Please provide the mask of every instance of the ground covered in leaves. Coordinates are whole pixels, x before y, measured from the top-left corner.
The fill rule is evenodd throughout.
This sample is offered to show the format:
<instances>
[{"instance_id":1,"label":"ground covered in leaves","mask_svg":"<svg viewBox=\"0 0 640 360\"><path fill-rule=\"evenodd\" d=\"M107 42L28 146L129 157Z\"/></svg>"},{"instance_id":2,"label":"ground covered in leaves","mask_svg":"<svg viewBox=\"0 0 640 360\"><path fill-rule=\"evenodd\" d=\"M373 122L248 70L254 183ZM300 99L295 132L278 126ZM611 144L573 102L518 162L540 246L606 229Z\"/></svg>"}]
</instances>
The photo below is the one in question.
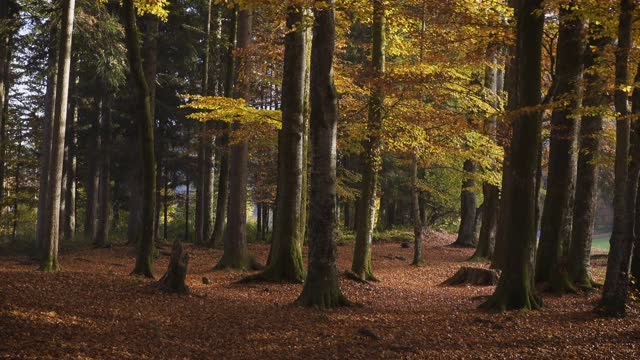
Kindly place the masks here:
<instances>
[{"instance_id":1,"label":"ground covered in leaves","mask_svg":"<svg viewBox=\"0 0 640 360\"><path fill-rule=\"evenodd\" d=\"M627 359L640 358L640 324L638 307L634 304L627 319L602 319L591 312L599 294L584 294L560 297L546 296L543 311L491 314L476 310L483 297L492 293L493 287L446 287L438 285L463 266L487 266L465 263L473 250L446 247L453 239L447 235L431 234L425 245L426 264L421 267L409 266L413 250L394 242L374 245L373 260L375 274L382 282L367 284L341 279L342 289L348 298L361 306L324 311L291 306L303 285L257 284L233 284L247 273L211 271L222 251L187 247L191 260L188 282L193 292L185 296L164 294L150 287L151 281L128 276L133 266L132 249L125 247L76 251L62 256L63 272L45 275L37 271L37 266L23 257L0 258L0 358L209 358L213 359L330 358L366 359L383 358L445 359L452 358L554 358ZM340 270L348 270L352 250L350 246L339 246ZM268 254L268 245L255 245L249 248L263 262ZM169 256L161 255L155 266L156 277L160 277L166 268ZM596 278L602 281L604 260L600 257L593 262Z\"/></svg>"}]
</instances>

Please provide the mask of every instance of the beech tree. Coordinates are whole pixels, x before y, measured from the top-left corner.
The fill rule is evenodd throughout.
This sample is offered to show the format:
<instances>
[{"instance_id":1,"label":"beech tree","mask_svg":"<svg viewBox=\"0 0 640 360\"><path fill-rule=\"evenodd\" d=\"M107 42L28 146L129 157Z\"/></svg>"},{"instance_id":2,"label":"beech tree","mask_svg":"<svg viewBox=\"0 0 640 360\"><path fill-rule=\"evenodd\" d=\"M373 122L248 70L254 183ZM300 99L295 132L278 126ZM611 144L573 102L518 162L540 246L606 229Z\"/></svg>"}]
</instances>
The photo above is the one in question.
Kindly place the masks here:
<instances>
[{"instance_id":1,"label":"beech tree","mask_svg":"<svg viewBox=\"0 0 640 360\"><path fill-rule=\"evenodd\" d=\"M512 309L538 309L542 304L533 287L533 266L532 261L537 234L536 207L537 198L536 183L536 171L540 160L537 150L541 140L541 124L540 111L534 108L541 103L541 65L542 35L544 23L540 0L522 0L516 11L517 27L515 57L518 63L517 74L518 92L511 96L516 96L518 109L528 109L520 113L513 119L513 134L509 156L513 180L511 194L507 200L511 213L510 220L505 226L506 257L499 282L494 293L481 307L489 309L503 310Z\"/></svg>"},{"instance_id":2,"label":"beech tree","mask_svg":"<svg viewBox=\"0 0 640 360\"><path fill-rule=\"evenodd\" d=\"M302 292L296 301L299 305L326 308L348 305L349 303L340 290L336 260L336 232L337 228L336 205L336 166L337 100L333 77L334 56L336 41L334 0L317 1L314 11L314 19L311 57L310 100L311 111L310 124L310 131L312 158L310 180L310 201L308 229L309 245L309 259L307 276Z\"/></svg>"}]
</instances>

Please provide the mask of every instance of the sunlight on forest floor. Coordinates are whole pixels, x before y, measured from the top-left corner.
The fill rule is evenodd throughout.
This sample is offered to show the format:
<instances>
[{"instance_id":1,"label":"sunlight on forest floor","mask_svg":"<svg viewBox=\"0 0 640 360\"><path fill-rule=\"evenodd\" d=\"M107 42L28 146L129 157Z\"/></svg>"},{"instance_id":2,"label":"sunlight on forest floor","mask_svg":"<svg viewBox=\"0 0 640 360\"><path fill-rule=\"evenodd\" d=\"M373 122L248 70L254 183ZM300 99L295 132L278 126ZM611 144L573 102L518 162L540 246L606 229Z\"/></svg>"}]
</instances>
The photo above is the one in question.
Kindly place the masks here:
<instances>
[{"instance_id":1,"label":"sunlight on forest floor","mask_svg":"<svg viewBox=\"0 0 640 360\"><path fill-rule=\"evenodd\" d=\"M250 285L232 284L246 273L210 271L222 251L187 247L191 257L189 283L193 294L184 296L162 294L151 288L148 281L127 276L133 266L132 249L118 246L112 249L82 250L62 256L63 273L42 274L24 257L0 257L0 357L14 357L169 358L337 358L512 358L516 357L632 359L640 357L640 335L639 308L634 304L626 319L601 319L591 312L598 295L546 296L544 310L524 313L487 314L476 309L483 296L491 294L494 287L444 287L438 285L458 270L473 251L445 246L454 240L450 235L432 234L425 244L426 265L418 268L409 266L413 250L401 248L399 243L375 244L373 251L374 272L382 281L378 283L364 284L342 279L342 287L348 298L363 307L342 308L325 312L291 306L301 289L301 285L254 284ZM351 250L350 246L339 246L340 271L349 269ZM251 245L251 250L263 262L268 253L268 245ZM604 274L604 260L598 257L594 262L594 275L601 282ZM155 276L160 277L167 266L168 256L162 256L155 264ZM363 328L378 336L378 340L364 334ZM209 286L202 283L203 276L211 280Z\"/></svg>"}]
</instances>

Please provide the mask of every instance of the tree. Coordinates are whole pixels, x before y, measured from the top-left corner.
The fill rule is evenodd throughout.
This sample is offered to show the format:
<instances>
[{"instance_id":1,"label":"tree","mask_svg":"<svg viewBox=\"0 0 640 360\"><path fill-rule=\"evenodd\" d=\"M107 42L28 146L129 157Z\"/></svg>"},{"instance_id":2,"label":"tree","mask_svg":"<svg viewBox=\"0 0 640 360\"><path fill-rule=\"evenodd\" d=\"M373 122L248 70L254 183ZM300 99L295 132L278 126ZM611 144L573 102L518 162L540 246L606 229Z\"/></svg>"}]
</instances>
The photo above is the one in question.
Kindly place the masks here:
<instances>
[{"instance_id":1,"label":"tree","mask_svg":"<svg viewBox=\"0 0 640 360\"><path fill-rule=\"evenodd\" d=\"M0 21L7 24L0 28L0 206L2 206L4 195L5 163L7 135L6 133L7 121L5 109L8 105L8 94L11 83L10 76L13 41L13 36L16 29L14 23L18 8L16 2L12 0L8 0L0 4Z\"/></svg>"},{"instance_id":2,"label":"tree","mask_svg":"<svg viewBox=\"0 0 640 360\"><path fill-rule=\"evenodd\" d=\"M371 264L371 247L376 216L376 196L380 169L382 161L381 154L382 149L381 136L385 97L384 90L385 58L385 5L383 0L373 0L372 51L372 87L369 99L369 110L367 126L367 134L363 143L361 189L356 220L356 231L354 255L351 269L356 278L363 280L377 280L374 275Z\"/></svg>"},{"instance_id":3,"label":"tree","mask_svg":"<svg viewBox=\"0 0 640 360\"><path fill-rule=\"evenodd\" d=\"M209 244L213 246L223 241L223 237L227 215L229 192L229 134L226 132L217 138L219 152L220 154L218 188L216 200L216 210L213 228ZM223 79L224 97L232 97L234 88L234 82L233 80L235 71L233 57L233 50L236 46L237 26L237 12L235 8L228 10L227 33L227 46L223 58L224 74ZM228 125L224 124L220 127L224 129L228 129Z\"/></svg>"},{"instance_id":4,"label":"tree","mask_svg":"<svg viewBox=\"0 0 640 360\"><path fill-rule=\"evenodd\" d=\"M500 191L498 186L489 182L484 182L482 186L483 192L483 200L481 216L482 218L477 247L471 259L476 261L486 259L490 259L493 255L495 244L500 201L499 197ZM499 102L498 94L502 89L502 72L496 68L497 63L495 51L491 46L489 52L492 58L491 65L486 66L485 73L484 86L488 91L488 95L493 106L497 107ZM497 116L493 115L484 121L484 132L491 140L496 141L497 135Z\"/></svg>"},{"instance_id":5,"label":"tree","mask_svg":"<svg viewBox=\"0 0 640 360\"><path fill-rule=\"evenodd\" d=\"M585 51L585 87L583 104L585 108L592 108L593 113L583 116L581 122L579 138L579 149L576 182L576 189L571 242L568 257L568 273L570 282L579 288L592 288L595 284L589 273L590 267L590 258L596 213L596 206L598 183L598 166L603 128L603 108L608 107L608 102L605 93L607 85L606 78L603 74L602 64L606 51L606 47L612 40L602 33L602 27L592 23L589 29L590 40Z\"/></svg>"},{"instance_id":6,"label":"tree","mask_svg":"<svg viewBox=\"0 0 640 360\"><path fill-rule=\"evenodd\" d=\"M255 278L271 281L304 282L304 266L302 258L302 235L300 224L303 220L302 213L303 171L304 151L304 117L306 61L306 46L305 42L306 32L303 9L299 6L289 5L287 9L287 33L285 37L284 73L282 84L282 129L280 135L278 153L278 181L276 203L277 215L274 219L272 243L268 265L264 271Z\"/></svg>"},{"instance_id":7,"label":"tree","mask_svg":"<svg viewBox=\"0 0 640 360\"><path fill-rule=\"evenodd\" d=\"M302 292L296 301L299 305L323 308L330 308L349 304L339 288L336 260L337 203L336 192L336 146L337 124L337 97L333 79L333 66L336 41L334 0L317 1L317 6L314 10L314 19L311 61L310 100L311 109L310 128L312 155L310 201L308 229L309 247L309 260L307 277Z\"/></svg>"},{"instance_id":8,"label":"tree","mask_svg":"<svg viewBox=\"0 0 640 360\"><path fill-rule=\"evenodd\" d=\"M582 78L584 41L583 32L583 21L576 12L576 2L572 1L560 7L560 24L557 50L556 75L554 93L555 100L560 102L562 107L553 109L551 121L549 164L547 188L542 219L541 234L536 259L536 283L546 284L552 292L561 293L574 290L569 280L566 267L562 262L564 255L568 253L568 248L571 238L571 233L577 164L577 135L580 118L576 115L582 101L581 84Z\"/></svg>"},{"instance_id":9,"label":"tree","mask_svg":"<svg viewBox=\"0 0 640 360\"><path fill-rule=\"evenodd\" d=\"M537 309L542 305L540 299L534 294L532 261L537 232L536 209L536 175L539 159L537 150L541 140L541 125L540 110L535 108L540 104L541 84L541 61L542 35L544 24L544 15L540 13L541 0L522 0L516 11L517 25L515 57L518 62L517 76L518 82L517 104L520 111L513 120L513 135L511 144L510 161L513 180L509 206L512 216L505 230L506 252L509 256L505 260L505 265L494 293L481 307L487 309L502 311L512 309Z\"/></svg>"},{"instance_id":10,"label":"tree","mask_svg":"<svg viewBox=\"0 0 640 360\"><path fill-rule=\"evenodd\" d=\"M151 93L144 70L138 35L138 30L136 20L136 11L133 0L123 0L123 15L125 26L125 37L130 69L136 88L136 99L139 109L137 115L138 129L141 139L140 143L142 156L142 190L143 194L142 215L142 234L138 248L135 267L132 274L148 277L153 277L152 269L154 238L155 191L156 185L154 142L154 125Z\"/></svg>"},{"instance_id":11,"label":"tree","mask_svg":"<svg viewBox=\"0 0 640 360\"><path fill-rule=\"evenodd\" d=\"M249 255L247 247L246 226L246 205L248 170L248 143L247 139L242 139L230 145L229 191L228 216L226 233L224 237L224 252L215 269L222 269L229 268L241 270L255 268L257 265L253 257ZM235 69L236 75L235 97L250 101L250 87L251 67L250 60L246 53L241 53L238 58ZM247 51L251 44L252 18L252 9L241 9L238 14L237 41L237 52ZM236 129L240 126L238 122L234 122L231 129Z\"/></svg>"},{"instance_id":12,"label":"tree","mask_svg":"<svg viewBox=\"0 0 640 360\"><path fill-rule=\"evenodd\" d=\"M42 235L43 255L41 262L41 270L47 272L54 272L59 270L58 256L61 192L62 173L64 157L64 148L66 128L67 105L71 60L72 39L75 9L75 0L66 0L61 3L63 12L61 27L57 65L58 71L56 89L56 101L51 124L51 149L47 172L47 195L44 208L38 210L44 212L44 226Z\"/></svg>"},{"instance_id":13,"label":"tree","mask_svg":"<svg viewBox=\"0 0 640 360\"><path fill-rule=\"evenodd\" d=\"M616 89L614 95L615 110L619 117L616 123L615 189L614 196L614 221L610 244L610 249L607 265L607 270L602 297L596 309L605 315L620 316L625 315L625 305L628 292L628 272L632 245L633 245L635 201L638 174L629 174L629 169L639 166L633 162L629 163L630 132L630 125L628 103L628 95L625 87L628 81L629 73L628 64L631 45L632 25L633 12L635 8L635 2L630 0L621 0L618 29L618 45L616 50L615 77Z\"/></svg>"}]
</instances>

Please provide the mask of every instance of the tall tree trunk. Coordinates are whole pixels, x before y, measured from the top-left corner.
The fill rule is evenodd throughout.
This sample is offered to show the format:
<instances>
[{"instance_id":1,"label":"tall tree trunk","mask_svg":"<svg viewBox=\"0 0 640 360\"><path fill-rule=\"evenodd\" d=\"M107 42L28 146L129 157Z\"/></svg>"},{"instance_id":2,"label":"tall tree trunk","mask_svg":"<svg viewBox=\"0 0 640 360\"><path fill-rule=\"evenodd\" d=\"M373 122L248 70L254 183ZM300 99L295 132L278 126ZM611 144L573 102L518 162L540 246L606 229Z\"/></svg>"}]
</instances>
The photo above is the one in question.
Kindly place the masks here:
<instances>
[{"instance_id":1,"label":"tall tree trunk","mask_svg":"<svg viewBox=\"0 0 640 360\"><path fill-rule=\"evenodd\" d=\"M77 189L76 185L77 169L77 139L76 135L78 118L77 88L79 81L78 75L74 78L73 93L70 99L71 103L70 108L71 113L68 116L67 136L65 146L67 147L65 163L66 171L66 193L64 218L63 239L68 241L74 238L76 226L76 195Z\"/></svg>"},{"instance_id":2,"label":"tall tree trunk","mask_svg":"<svg viewBox=\"0 0 640 360\"><path fill-rule=\"evenodd\" d=\"M463 167L465 176L463 181L460 199L461 203L460 210L460 222L457 239L452 245L454 246L467 247L475 247L476 243L476 228L475 224L477 205L477 197L475 192L473 189L475 186L475 180L473 177L477 169L476 163L472 160L465 160Z\"/></svg>"},{"instance_id":3,"label":"tall tree trunk","mask_svg":"<svg viewBox=\"0 0 640 360\"><path fill-rule=\"evenodd\" d=\"M589 272L590 268L590 258L595 220L598 183L598 163L603 125L603 116L600 112L583 116L581 123L579 139L580 143L576 181L576 189L573 219L572 236L568 259L568 273L570 282L581 288L592 288L594 283ZM585 73L585 87L583 104L587 108L602 108L608 105L606 94L606 80L597 68L604 59L606 47L612 40L602 35L602 27L591 23L589 31L591 39L586 49L585 58L585 68L591 69Z\"/></svg>"},{"instance_id":4,"label":"tall tree trunk","mask_svg":"<svg viewBox=\"0 0 640 360\"><path fill-rule=\"evenodd\" d=\"M570 243L577 167L577 136L581 118L576 114L582 103L581 86L583 67L584 38L583 34L584 22L573 9L578 8L574 0L567 5L560 8L560 26L557 46L556 83L554 97L563 103L562 107L553 110L551 120L549 164L546 194L542 219L541 234L536 259L536 283L547 285L552 292L561 293L574 290L568 276L564 254L568 253L567 245Z\"/></svg>"},{"instance_id":5,"label":"tall tree trunk","mask_svg":"<svg viewBox=\"0 0 640 360\"><path fill-rule=\"evenodd\" d=\"M217 139L220 156L220 165L218 185L218 191L216 201L216 209L215 220L210 240L210 246L212 247L221 242L225 231L225 222L227 217L229 194L229 142L228 125L222 125L223 130L227 131L219 137ZM237 13L235 9L230 9L227 30L227 34L228 48L226 49L223 63L224 67L224 97L231 97L233 94L234 82L233 80L235 71L233 57L233 50L236 46L237 24Z\"/></svg>"},{"instance_id":6,"label":"tall tree trunk","mask_svg":"<svg viewBox=\"0 0 640 360\"><path fill-rule=\"evenodd\" d=\"M620 116L616 122L616 146L614 208L614 220L613 229L610 241L610 249L602 298L597 309L606 315L619 316L625 315L625 305L628 292L628 275L631 249L633 242L633 220L632 215L635 211L635 197L637 189L632 187L638 180L629 175L629 168L637 166L634 162L629 163L630 131L630 126L627 91L625 89L629 79L628 61L632 40L632 21L635 2L631 0L621 0L618 33L618 46L616 50L616 89L614 95L615 110ZM637 87L633 92L637 92Z\"/></svg>"},{"instance_id":7,"label":"tall tree trunk","mask_svg":"<svg viewBox=\"0 0 640 360\"><path fill-rule=\"evenodd\" d=\"M359 201L359 209L356 220L356 231L354 252L351 270L358 279L365 280L377 280L373 273L371 262L371 251L376 209L376 196L379 178L378 173L381 166L381 153L382 149L381 134L385 94L384 85L385 63L385 8L383 0L373 0L372 51L372 87L369 99L369 111L367 125L367 135L363 142L361 191Z\"/></svg>"},{"instance_id":8,"label":"tall tree trunk","mask_svg":"<svg viewBox=\"0 0 640 360\"><path fill-rule=\"evenodd\" d=\"M58 46L50 46L48 53L48 70L46 86L43 132L39 163L39 181L36 234L34 247L37 257L43 257L47 218L46 207L50 157L51 151L52 123L57 100L56 96L58 77L57 60ZM56 43L58 36L58 25L52 25L49 35L51 43Z\"/></svg>"},{"instance_id":9,"label":"tall tree trunk","mask_svg":"<svg viewBox=\"0 0 640 360\"><path fill-rule=\"evenodd\" d=\"M10 23L17 12L15 1L5 0L0 5L0 20L5 24L4 28L0 31L0 121L0 210L2 207L4 196L5 162L7 139L6 129L8 113L3 110L8 107L8 97L10 85L12 49L12 39L14 31L13 24Z\"/></svg>"},{"instance_id":10,"label":"tall tree trunk","mask_svg":"<svg viewBox=\"0 0 640 360\"><path fill-rule=\"evenodd\" d=\"M302 292L296 302L301 305L322 308L330 308L349 304L339 288L336 258L336 235L337 229L336 206L336 163L337 109L337 97L333 79L333 64L336 41L334 0L325 0L318 5L326 5L314 9L315 19L313 29L311 64L311 116L310 120L311 132L311 146L313 157L311 172L311 185L308 228L309 246L309 256L308 273Z\"/></svg>"},{"instance_id":11,"label":"tall tree trunk","mask_svg":"<svg viewBox=\"0 0 640 360\"><path fill-rule=\"evenodd\" d=\"M309 165L310 151L309 147L310 115L310 71L312 38L313 34L311 26L307 26L304 39L305 43L305 64L304 85L303 124L303 145L302 184L300 224L300 235L299 239L302 244L306 243L307 224L308 218L309 182ZM305 16L313 16L309 8L305 10Z\"/></svg>"},{"instance_id":12,"label":"tall tree trunk","mask_svg":"<svg viewBox=\"0 0 640 360\"><path fill-rule=\"evenodd\" d=\"M276 206L277 214L274 220L272 242L268 267L261 273L256 275L256 279L279 282L288 282L301 283L304 279L304 266L302 258L301 240L302 202L304 162L304 107L306 63L305 29L303 25L304 13L300 6L290 5L287 9L287 32L285 36L284 65L282 87L282 129L280 133Z\"/></svg>"},{"instance_id":13,"label":"tall tree trunk","mask_svg":"<svg viewBox=\"0 0 640 360\"><path fill-rule=\"evenodd\" d=\"M87 156L90 160L86 189L86 202L84 228L85 236L85 240L95 244L97 230L98 212L99 205L100 173L102 169L100 163L102 160L102 139L100 135L100 125L102 121L101 117L105 115L102 110L103 104L103 97L95 98L95 109L90 114L93 119L92 127L90 131L91 140L91 144L87 151Z\"/></svg>"},{"instance_id":14,"label":"tall tree trunk","mask_svg":"<svg viewBox=\"0 0 640 360\"><path fill-rule=\"evenodd\" d=\"M72 35L73 31L75 0L67 0L61 3L63 12L61 23L61 32L58 56L58 77L56 93L56 104L53 119L51 123L51 149L48 172L47 195L45 203L45 222L43 242L44 255L41 262L41 270L46 272L59 270L58 255L59 227L61 187L67 112L67 105L71 60Z\"/></svg>"},{"instance_id":15,"label":"tall tree trunk","mask_svg":"<svg viewBox=\"0 0 640 360\"><path fill-rule=\"evenodd\" d=\"M481 307L501 311L512 309L534 309L541 306L540 299L534 294L533 279L533 266L531 257L536 241L536 172L539 160L537 150L541 141L541 114L539 110L532 111L520 112L514 120L510 161L513 180L509 206L512 214L505 233L507 257L499 282L493 295ZM518 61L518 90L517 105L520 110L540 105L541 83L541 56L544 16L541 12L541 0L522 0L517 11L516 61Z\"/></svg>"},{"instance_id":16,"label":"tall tree trunk","mask_svg":"<svg viewBox=\"0 0 640 360\"><path fill-rule=\"evenodd\" d=\"M418 160L416 152L412 153L411 174L411 182L412 186L411 191L412 215L413 219L414 237L414 256L412 264L417 266L423 264L422 247L422 241L424 234L424 225L420 207L420 191L418 181Z\"/></svg>"},{"instance_id":17,"label":"tall tree trunk","mask_svg":"<svg viewBox=\"0 0 640 360\"><path fill-rule=\"evenodd\" d=\"M476 249L470 260L479 261L489 259L493 256L497 226L499 206L499 187L490 183L484 181L483 186L483 204L482 219L478 242ZM484 85L488 90L492 99L490 99L493 106L498 106L498 94L501 89L498 89L498 74L495 65L497 65L495 50L491 47L489 50L492 58L492 66L485 67L485 81ZM496 141L497 135L497 117L493 116L485 120L484 125L484 132L491 140Z\"/></svg>"},{"instance_id":18,"label":"tall tree trunk","mask_svg":"<svg viewBox=\"0 0 640 360\"><path fill-rule=\"evenodd\" d=\"M100 159L98 163L100 167L99 176L99 185L97 191L97 196L98 200L96 218L96 230L94 244L99 247L103 247L108 243L108 239L110 212L110 151L111 135L111 110L109 100L105 98L101 101L102 106L99 127L100 145Z\"/></svg>"},{"instance_id":19,"label":"tall tree trunk","mask_svg":"<svg viewBox=\"0 0 640 360\"><path fill-rule=\"evenodd\" d=\"M185 202L185 221L184 238L184 242L188 242L190 241L189 230L190 228L189 224L189 220L190 190L190 180L188 175L187 174L186 181Z\"/></svg>"},{"instance_id":20,"label":"tall tree trunk","mask_svg":"<svg viewBox=\"0 0 640 360\"><path fill-rule=\"evenodd\" d=\"M228 216L228 224L226 234L224 238L224 254L216 266L217 269L231 268L236 269L247 269L256 267L255 261L248 253L246 233L246 207L248 168L248 141L244 139L230 146L229 191ZM235 94L237 98L243 98L248 101L250 100L250 86L251 68L250 59L246 56L241 56L237 59L236 72L236 88ZM241 10L238 14L238 29L237 50L247 49L251 44L252 18L252 10ZM236 122L232 126L233 130L239 129L240 124Z\"/></svg>"},{"instance_id":21,"label":"tall tree trunk","mask_svg":"<svg viewBox=\"0 0 640 360\"><path fill-rule=\"evenodd\" d=\"M143 195L142 218L142 234L136 259L136 263L132 274L152 277L153 248L154 244L153 233L155 206L155 189L156 185L155 168L154 137L154 126L152 106L152 93L148 84L143 65L140 47L138 40L138 31L136 21L136 11L132 0L123 0L126 45L130 69L136 88L137 101L139 110L137 114L138 120L138 128L141 140L142 166L142 191Z\"/></svg>"},{"instance_id":22,"label":"tall tree trunk","mask_svg":"<svg viewBox=\"0 0 640 360\"><path fill-rule=\"evenodd\" d=\"M196 243L202 245L208 245L210 239L211 233L213 189L213 152L211 134L211 130L213 130L213 122L199 123L200 130L198 158L199 178L198 187L196 191L197 202L196 209ZM215 67L211 65L213 58L211 49L217 47L216 35L216 31L212 31L212 26L219 22L216 16L218 9L212 5L213 1L208 0L207 13L207 20L205 26L205 44L202 82L201 91L204 96L215 94L215 86L210 85L212 81L211 70Z\"/></svg>"}]
</instances>

